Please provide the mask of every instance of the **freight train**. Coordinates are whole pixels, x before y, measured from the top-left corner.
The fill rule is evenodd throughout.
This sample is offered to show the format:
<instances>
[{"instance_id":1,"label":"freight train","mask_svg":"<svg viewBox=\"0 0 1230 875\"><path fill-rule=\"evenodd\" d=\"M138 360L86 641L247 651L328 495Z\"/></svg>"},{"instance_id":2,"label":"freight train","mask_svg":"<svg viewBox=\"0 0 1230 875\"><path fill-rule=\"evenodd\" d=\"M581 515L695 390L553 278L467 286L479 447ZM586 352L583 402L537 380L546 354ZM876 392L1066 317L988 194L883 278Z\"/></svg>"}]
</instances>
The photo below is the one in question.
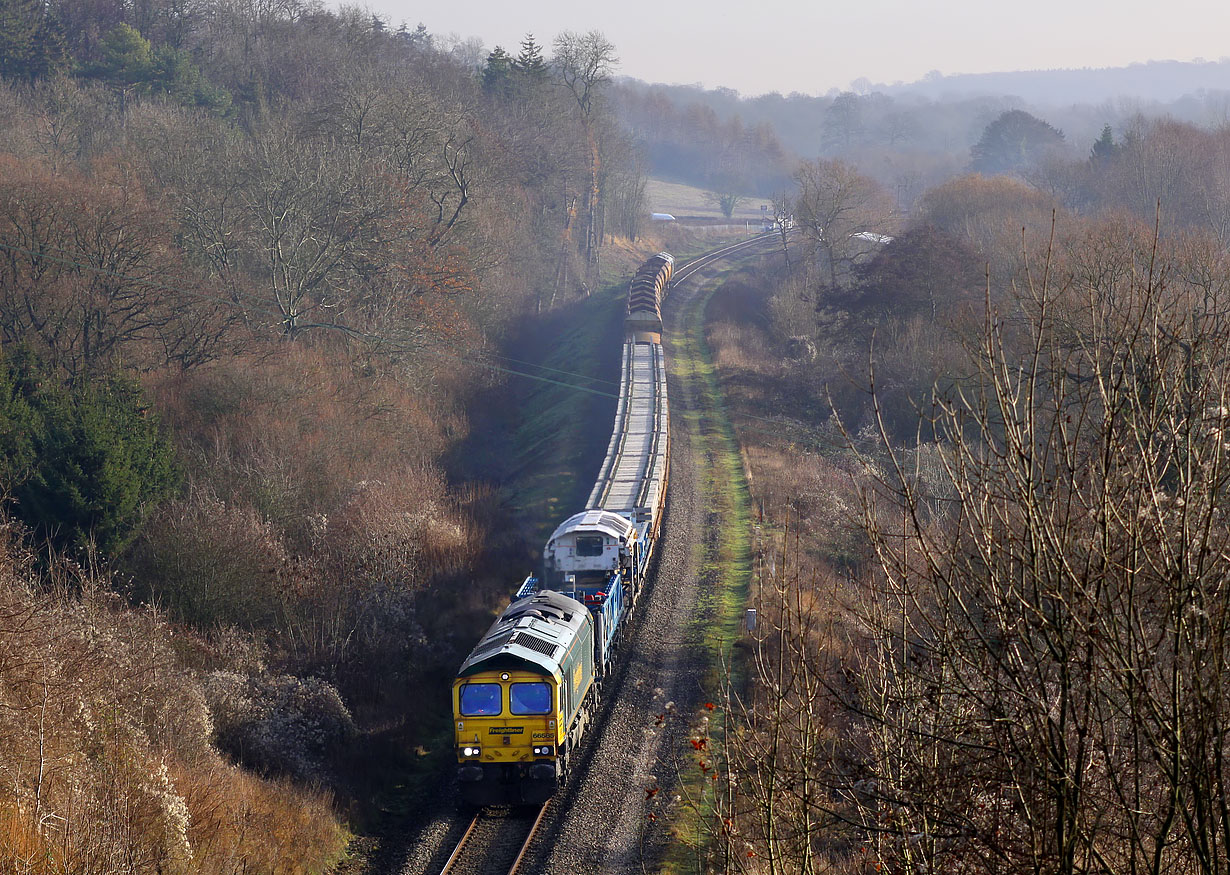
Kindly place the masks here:
<instances>
[{"instance_id":1,"label":"freight train","mask_svg":"<svg viewBox=\"0 0 1230 875\"><path fill-rule=\"evenodd\" d=\"M634 613L660 533L669 471L670 439L661 306L673 272L673 256L659 252L638 269L629 287L619 398L612 437L585 509L561 522L544 545L542 572L527 578L507 607L463 662L452 689L459 791L462 801L473 805L542 804L567 782L579 746L599 707L603 681L609 677Z\"/></svg>"}]
</instances>

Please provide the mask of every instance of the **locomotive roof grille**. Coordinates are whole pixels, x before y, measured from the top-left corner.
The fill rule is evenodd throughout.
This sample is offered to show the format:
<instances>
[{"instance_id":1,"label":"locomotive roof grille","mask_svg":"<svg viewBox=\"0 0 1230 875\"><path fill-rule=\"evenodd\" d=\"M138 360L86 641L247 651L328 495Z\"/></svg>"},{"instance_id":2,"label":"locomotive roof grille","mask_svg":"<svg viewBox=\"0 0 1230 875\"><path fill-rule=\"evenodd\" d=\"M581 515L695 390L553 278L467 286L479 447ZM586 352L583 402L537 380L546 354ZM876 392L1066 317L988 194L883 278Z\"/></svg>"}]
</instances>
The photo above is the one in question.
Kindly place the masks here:
<instances>
[{"instance_id":1,"label":"locomotive roof grille","mask_svg":"<svg viewBox=\"0 0 1230 875\"><path fill-rule=\"evenodd\" d=\"M558 649L558 645L532 635L521 632L513 639L512 643L522 646L540 653L550 658L554 658L555 654Z\"/></svg>"},{"instance_id":2,"label":"locomotive roof grille","mask_svg":"<svg viewBox=\"0 0 1230 875\"><path fill-rule=\"evenodd\" d=\"M527 606L523 609L507 612L501 617L500 622L506 622L519 620L524 617L531 617L543 619L549 621L558 620L567 622L570 618L569 614L553 606L538 602Z\"/></svg>"},{"instance_id":3,"label":"locomotive roof grille","mask_svg":"<svg viewBox=\"0 0 1230 875\"><path fill-rule=\"evenodd\" d=\"M486 670L509 669L527 670L549 676L559 671L559 660L584 627L592 623L589 611L579 602L559 592L547 590L538 592L513 604L498 618L486 637L464 661L458 673L460 679Z\"/></svg>"}]
</instances>

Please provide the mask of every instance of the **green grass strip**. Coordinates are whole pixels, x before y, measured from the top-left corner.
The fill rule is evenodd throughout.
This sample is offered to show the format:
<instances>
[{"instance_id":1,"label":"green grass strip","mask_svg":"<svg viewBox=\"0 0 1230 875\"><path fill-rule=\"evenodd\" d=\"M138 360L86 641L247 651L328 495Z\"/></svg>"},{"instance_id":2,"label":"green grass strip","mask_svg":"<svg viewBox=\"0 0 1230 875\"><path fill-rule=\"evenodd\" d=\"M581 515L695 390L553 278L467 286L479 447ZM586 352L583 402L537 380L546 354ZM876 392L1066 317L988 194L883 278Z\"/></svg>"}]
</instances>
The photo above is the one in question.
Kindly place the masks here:
<instances>
[{"instance_id":1,"label":"green grass strip","mask_svg":"<svg viewBox=\"0 0 1230 875\"><path fill-rule=\"evenodd\" d=\"M698 403L682 415L688 423L699 494L711 517L706 537L694 545L694 559L702 581L689 625L689 638L702 648L708 665L703 684L718 700L727 670L733 675L729 680L737 686L745 669L735 658L734 642L738 639L752 581L752 504L738 440L726 408L718 374L706 336L709 304L722 281L711 280L684 310L683 331L667 337L670 367L680 380L688 384ZM703 872L707 840L703 826L712 813L711 800L705 794L712 791L699 769L685 768L681 777L684 795L698 804L670 825L677 841L670 843L662 872L678 875ZM709 734L715 749L721 749L725 726L720 708L712 713Z\"/></svg>"}]
</instances>

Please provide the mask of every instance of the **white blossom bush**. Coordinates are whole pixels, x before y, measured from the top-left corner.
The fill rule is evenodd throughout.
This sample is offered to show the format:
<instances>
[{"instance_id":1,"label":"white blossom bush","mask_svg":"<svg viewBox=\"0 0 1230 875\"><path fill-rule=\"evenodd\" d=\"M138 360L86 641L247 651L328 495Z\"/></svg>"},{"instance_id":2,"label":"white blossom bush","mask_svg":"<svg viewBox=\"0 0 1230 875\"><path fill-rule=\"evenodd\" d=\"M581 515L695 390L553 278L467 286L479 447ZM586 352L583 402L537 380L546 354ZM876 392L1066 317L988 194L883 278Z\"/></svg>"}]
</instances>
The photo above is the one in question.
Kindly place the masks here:
<instances>
[{"instance_id":1,"label":"white blossom bush","mask_svg":"<svg viewBox=\"0 0 1230 875\"><path fill-rule=\"evenodd\" d=\"M356 728L350 712L333 686L323 680L285 675L263 676L243 675L228 671L214 671L204 678L204 689L213 717L217 744L238 761L265 774L287 775L301 780L318 781L328 777L328 762L355 733Z\"/></svg>"}]
</instances>

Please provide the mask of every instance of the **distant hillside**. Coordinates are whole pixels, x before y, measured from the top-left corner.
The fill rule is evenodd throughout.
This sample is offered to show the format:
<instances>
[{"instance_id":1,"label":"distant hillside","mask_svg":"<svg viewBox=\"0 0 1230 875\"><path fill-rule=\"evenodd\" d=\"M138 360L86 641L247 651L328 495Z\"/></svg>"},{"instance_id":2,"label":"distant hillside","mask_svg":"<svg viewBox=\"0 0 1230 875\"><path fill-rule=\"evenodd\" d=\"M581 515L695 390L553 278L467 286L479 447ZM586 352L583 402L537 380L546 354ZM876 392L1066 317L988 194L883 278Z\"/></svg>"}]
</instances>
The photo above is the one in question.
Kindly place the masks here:
<instances>
[{"instance_id":1,"label":"distant hillside","mask_svg":"<svg viewBox=\"0 0 1230 875\"><path fill-rule=\"evenodd\" d=\"M877 91L888 95L918 97L936 100L950 100L982 96L1014 96L1033 104L1068 105L1079 103L1097 103L1124 98L1150 102L1171 102L1189 95L1207 96L1210 92L1230 91L1230 58L1214 62L1153 61L1117 68L1090 68L947 75L931 74L919 82L890 85L863 85L858 91Z\"/></svg>"},{"instance_id":2,"label":"distant hillside","mask_svg":"<svg viewBox=\"0 0 1230 875\"><path fill-rule=\"evenodd\" d=\"M990 124L1007 110L1025 110L1062 132L1071 158L1086 157L1107 124L1118 139L1143 119L1164 117L1211 130L1230 123L1230 60L1214 62L1155 61L1118 68L1029 71L944 76L936 72L915 83L886 85L859 79L846 91L817 96L798 93L742 97L732 89L646 83L624 78L613 89L617 111L649 159L652 175L711 188L706 168L724 169L733 153L759 172L742 190L766 194L787 186L791 166L799 158L841 158L892 188L903 203L969 167L970 149Z\"/></svg>"}]
</instances>

